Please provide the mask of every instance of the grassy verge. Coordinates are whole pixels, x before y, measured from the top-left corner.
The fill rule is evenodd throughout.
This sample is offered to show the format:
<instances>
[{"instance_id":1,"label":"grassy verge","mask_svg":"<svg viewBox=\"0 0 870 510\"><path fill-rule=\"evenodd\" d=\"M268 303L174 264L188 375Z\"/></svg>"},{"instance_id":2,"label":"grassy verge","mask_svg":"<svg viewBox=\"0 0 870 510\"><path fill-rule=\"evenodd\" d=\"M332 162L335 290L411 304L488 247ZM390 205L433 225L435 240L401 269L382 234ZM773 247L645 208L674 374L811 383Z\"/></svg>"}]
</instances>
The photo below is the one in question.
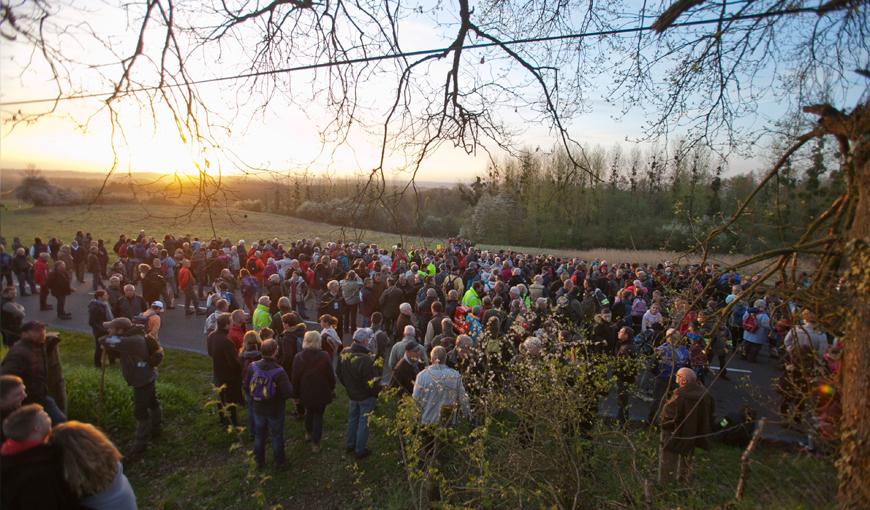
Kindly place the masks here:
<instances>
[{"instance_id":1,"label":"grassy verge","mask_svg":"<svg viewBox=\"0 0 870 510\"><path fill-rule=\"evenodd\" d=\"M138 497L140 508L156 509L195 508L247 509L268 507L333 509L357 508L402 509L412 506L396 442L374 427L369 444L376 454L360 462L344 454L343 440L346 414L346 397L342 387L337 388L337 398L325 415L323 451L313 455L304 441L302 423L289 419L285 433L289 469L285 471L265 470L262 477L249 468L250 441L223 430L210 403L212 397L210 361L206 356L170 350L160 371L158 390L166 419L164 435L144 454L125 459L125 468ZM749 480L744 501L736 508L833 508L836 485L835 470L829 460L761 447L753 453ZM104 405L99 404L100 371L91 367L93 342L89 334L62 332L61 354L67 383L70 418L95 423L107 431L123 453L131 449L133 437L131 393L116 367L107 368ZM629 476L629 470L654 479L656 462L656 437L646 432L636 432L630 437L637 450L626 449L625 443L600 441L590 451L589 487L585 491L583 508L630 508L644 506L643 487ZM695 457L694 481L690 488L652 487L653 506L657 508L714 508L732 500L737 481L741 451L718 445L709 451L699 451ZM496 454L522 455L520 450Z\"/></svg>"},{"instance_id":2,"label":"grassy verge","mask_svg":"<svg viewBox=\"0 0 870 510\"><path fill-rule=\"evenodd\" d=\"M253 444L245 437L228 432L219 425L215 410L207 404L212 398L210 358L195 354L170 350L161 368L157 387L166 420L163 436L145 454L125 459L125 468L138 497L140 508L163 509L186 508L237 508L268 507L279 504L286 508L298 508L317 501L317 508L396 507L401 498L403 478L394 450L383 435L374 430L370 443L375 455L359 462L344 453L343 437L346 421L346 397L340 389L336 401L328 407L325 417L323 451L313 455L303 440L303 424L294 420L288 420L285 433L289 469L283 471L265 470L266 480L261 481L249 467L248 452ZM93 342L89 335L64 331L61 349L68 393L70 418L97 424L107 431L123 453L132 447L134 425L131 394L117 367L107 368L104 407L99 404L100 371L91 367ZM267 450L267 462L271 462L271 453Z\"/></svg>"}]
</instances>

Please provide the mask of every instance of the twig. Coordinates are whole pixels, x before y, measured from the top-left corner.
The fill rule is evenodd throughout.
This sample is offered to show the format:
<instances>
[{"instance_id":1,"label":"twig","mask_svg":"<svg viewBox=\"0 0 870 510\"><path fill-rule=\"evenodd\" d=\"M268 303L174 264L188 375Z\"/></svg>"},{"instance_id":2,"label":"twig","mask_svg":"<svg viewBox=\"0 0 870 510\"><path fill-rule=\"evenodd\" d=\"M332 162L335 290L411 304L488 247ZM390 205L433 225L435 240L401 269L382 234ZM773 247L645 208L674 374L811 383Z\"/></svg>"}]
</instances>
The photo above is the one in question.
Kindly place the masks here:
<instances>
[{"instance_id":1,"label":"twig","mask_svg":"<svg viewBox=\"0 0 870 510\"><path fill-rule=\"evenodd\" d=\"M741 462L740 475L735 494L735 501L739 502L742 500L748 475L749 469L748 461L751 454L759 440L766 421L763 417L759 422L757 427L749 444L741 456Z\"/></svg>"}]
</instances>

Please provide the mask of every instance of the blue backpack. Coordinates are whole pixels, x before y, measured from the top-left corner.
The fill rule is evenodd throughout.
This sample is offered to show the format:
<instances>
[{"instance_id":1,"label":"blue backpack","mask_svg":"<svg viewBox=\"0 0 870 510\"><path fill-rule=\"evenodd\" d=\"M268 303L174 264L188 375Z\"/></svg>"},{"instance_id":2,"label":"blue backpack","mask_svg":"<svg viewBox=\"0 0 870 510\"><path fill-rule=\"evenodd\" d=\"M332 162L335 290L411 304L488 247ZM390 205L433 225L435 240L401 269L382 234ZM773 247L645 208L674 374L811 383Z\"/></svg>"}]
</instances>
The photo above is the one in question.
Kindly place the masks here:
<instances>
[{"instance_id":1,"label":"blue backpack","mask_svg":"<svg viewBox=\"0 0 870 510\"><path fill-rule=\"evenodd\" d=\"M280 365L270 370L263 370L259 362L251 363L251 369L253 373L249 385L249 389L252 400L261 402L270 400L276 396L277 392L277 388L276 377L284 370Z\"/></svg>"}]
</instances>

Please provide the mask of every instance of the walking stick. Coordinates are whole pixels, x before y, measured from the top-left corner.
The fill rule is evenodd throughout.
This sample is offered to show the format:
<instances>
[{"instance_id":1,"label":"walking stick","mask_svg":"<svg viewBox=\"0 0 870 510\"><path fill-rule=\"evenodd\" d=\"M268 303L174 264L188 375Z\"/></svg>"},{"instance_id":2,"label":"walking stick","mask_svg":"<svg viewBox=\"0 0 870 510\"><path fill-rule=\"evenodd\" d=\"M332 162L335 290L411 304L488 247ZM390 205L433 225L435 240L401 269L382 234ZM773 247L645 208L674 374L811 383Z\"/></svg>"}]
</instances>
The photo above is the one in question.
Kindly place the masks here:
<instances>
[{"instance_id":1,"label":"walking stick","mask_svg":"<svg viewBox=\"0 0 870 510\"><path fill-rule=\"evenodd\" d=\"M106 350L101 347L101 374L99 392L98 410L97 421L102 427L103 423L103 417L105 401L105 387L106 369L108 362L108 356Z\"/></svg>"}]
</instances>

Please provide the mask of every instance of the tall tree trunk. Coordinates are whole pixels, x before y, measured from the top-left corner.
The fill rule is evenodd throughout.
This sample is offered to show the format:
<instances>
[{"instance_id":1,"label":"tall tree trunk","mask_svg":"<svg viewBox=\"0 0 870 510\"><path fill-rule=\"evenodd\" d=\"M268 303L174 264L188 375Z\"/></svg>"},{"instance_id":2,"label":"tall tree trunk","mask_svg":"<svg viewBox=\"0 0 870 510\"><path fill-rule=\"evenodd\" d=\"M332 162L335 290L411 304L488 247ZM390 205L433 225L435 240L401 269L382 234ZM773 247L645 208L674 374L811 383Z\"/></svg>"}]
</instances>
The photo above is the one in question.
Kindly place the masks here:
<instances>
[{"instance_id":1,"label":"tall tree trunk","mask_svg":"<svg viewBox=\"0 0 870 510\"><path fill-rule=\"evenodd\" d=\"M867 105L861 105L852 115L848 137L851 143L851 155L854 175L849 183L850 191L856 198L856 209L852 224L846 234L845 243L847 247L849 279L853 301L852 315L848 320L843 355L841 404L842 402L841 447L838 468L839 487L838 496L840 506L845 509L870 508L870 130L868 126L869 115Z\"/></svg>"}]
</instances>

